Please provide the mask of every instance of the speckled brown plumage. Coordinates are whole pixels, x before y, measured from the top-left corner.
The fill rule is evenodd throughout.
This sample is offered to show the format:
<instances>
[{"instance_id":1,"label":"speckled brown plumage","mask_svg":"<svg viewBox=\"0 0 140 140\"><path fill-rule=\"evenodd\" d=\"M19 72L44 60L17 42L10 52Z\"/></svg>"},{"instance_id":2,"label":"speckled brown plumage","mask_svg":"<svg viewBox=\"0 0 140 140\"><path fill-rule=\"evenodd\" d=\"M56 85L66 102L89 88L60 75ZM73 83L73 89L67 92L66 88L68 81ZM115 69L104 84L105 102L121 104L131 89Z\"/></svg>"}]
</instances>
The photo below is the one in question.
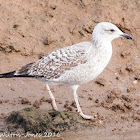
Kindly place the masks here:
<instances>
[{"instance_id":1,"label":"speckled brown plumage","mask_svg":"<svg viewBox=\"0 0 140 140\"><path fill-rule=\"evenodd\" d=\"M50 79L55 79L61 76L65 71L69 70L73 67L75 67L80 64L83 64L87 62L87 57L85 56L86 52L85 49L77 48L80 46L74 46L76 47L65 48L63 51L62 49L52 52L51 54L46 57L44 57L38 61L37 62L28 64L20 68L16 73L18 75L27 75L37 77L44 77L44 78L49 80Z\"/></svg>"}]
</instances>

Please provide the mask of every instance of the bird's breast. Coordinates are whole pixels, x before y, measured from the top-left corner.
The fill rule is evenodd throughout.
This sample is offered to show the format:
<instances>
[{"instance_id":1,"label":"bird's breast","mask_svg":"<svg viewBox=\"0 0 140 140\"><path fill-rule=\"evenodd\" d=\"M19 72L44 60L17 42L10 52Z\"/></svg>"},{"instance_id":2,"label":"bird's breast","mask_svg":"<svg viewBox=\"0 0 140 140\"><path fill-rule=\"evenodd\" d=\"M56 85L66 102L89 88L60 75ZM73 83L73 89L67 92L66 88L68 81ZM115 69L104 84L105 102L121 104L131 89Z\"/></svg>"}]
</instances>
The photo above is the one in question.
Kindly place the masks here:
<instances>
[{"instance_id":1,"label":"bird's breast","mask_svg":"<svg viewBox=\"0 0 140 140\"><path fill-rule=\"evenodd\" d=\"M98 76L105 68L109 62L112 55L112 49L107 49L109 48L105 49L106 48L99 50L94 51L94 53L89 54L87 62L84 64L79 64L78 66L74 67L67 71L59 78L59 82L66 83L69 85L77 84L81 84L86 83L92 80Z\"/></svg>"}]
</instances>

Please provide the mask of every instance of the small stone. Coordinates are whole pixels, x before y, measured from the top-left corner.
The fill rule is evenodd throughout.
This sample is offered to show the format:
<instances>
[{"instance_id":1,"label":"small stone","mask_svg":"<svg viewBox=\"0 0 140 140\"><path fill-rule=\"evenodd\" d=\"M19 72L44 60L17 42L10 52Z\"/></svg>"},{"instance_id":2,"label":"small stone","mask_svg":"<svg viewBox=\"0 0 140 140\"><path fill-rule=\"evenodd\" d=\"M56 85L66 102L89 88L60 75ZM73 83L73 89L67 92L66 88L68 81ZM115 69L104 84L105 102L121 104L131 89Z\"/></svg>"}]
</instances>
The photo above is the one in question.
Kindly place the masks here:
<instances>
[{"instance_id":1,"label":"small stone","mask_svg":"<svg viewBox=\"0 0 140 140\"><path fill-rule=\"evenodd\" d=\"M103 124L103 121L101 120L98 121L100 122L98 123Z\"/></svg>"},{"instance_id":2,"label":"small stone","mask_svg":"<svg viewBox=\"0 0 140 140\"><path fill-rule=\"evenodd\" d=\"M132 116L132 118L136 121L140 122L140 116L135 114L135 115Z\"/></svg>"},{"instance_id":3,"label":"small stone","mask_svg":"<svg viewBox=\"0 0 140 140\"><path fill-rule=\"evenodd\" d=\"M17 29L17 28L20 26L16 24L12 26L14 27L13 28Z\"/></svg>"},{"instance_id":4,"label":"small stone","mask_svg":"<svg viewBox=\"0 0 140 140\"><path fill-rule=\"evenodd\" d=\"M5 48L1 46L0 47L0 51L5 52Z\"/></svg>"},{"instance_id":5,"label":"small stone","mask_svg":"<svg viewBox=\"0 0 140 140\"><path fill-rule=\"evenodd\" d=\"M77 108L76 103L73 101L72 100L71 106L75 108Z\"/></svg>"},{"instance_id":6,"label":"small stone","mask_svg":"<svg viewBox=\"0 0 140 140\"><path fill-rule=\"evenodd\" d=\"M134 71L134 67L133 69L132 65L130 65L126 67L125 70L126 70L130 73L132 73Z\"/></svg>"},{"instance_id":7,"label":"small stone","mask_svg":"<svg viewBox=\"0 0 140 140\"><path fill-rule=\"evenodd\" d=\"M56 8L56 5L52 5L49 7L53 10L57 9Z\"/></svg>"},{"instance_id":8,"label":"small stone","mask_svg":"<svg viewBox=\"0 0 140 140\"><path fill-rule=\"evenodd\" d=\"M56 101L60 104L62 104L62 102L60 101Z\"/></svg>"},{"instance_id":9,"label":"small stone","mask_svg":"<svg viewBox=\"0 0 140 140\"><path fill-rule=\"evenodd\" d=\"M122 95L122 99L126 101L127 102L131 102L131 100L128 95Z\"/></svg>"},{"instance_id":10,"label":"small stone","mask_svg":"<svg viewBox=\"0 0 140 140\"><path fill-rule=\"evenodd\" d=\"M9 101L10 100L5 100L4 103L8 103Z\"/></svg>"},{"instance_id":11,"label":"small stone","mask_svg":"<svg viewBox=\"0 0 140 140\"><path fill-rule=\"evenodd\" d=\"M133 84L137 84L138 82L139 81L135 80L134 79Z\"/></svg>"},{"instance_id":12,"label":"small stone","mask_svg":"<svg viewBox=\"0 0 140 140\"><path fill-rule=\"evenodd\" d=\"M116 80L119 80L119 77L117 75Z\"/></svg>"},{"instance_id":13,"label":"small stone","mask_svg":"<svg viewBox=\"0 0 140 140\"><path fill-rule=\"evenodd\" d=\"M65 102L64 109L65 107L67 111L73 111L73 108L71 106L73 105L74 107L74 103L72 103L70 107L69 102L70 101L66 101L66 104Z\"/></svg>"},{"instance_id":14,"label":"small stone","mask_svg":"<svg viewBox=\"0 0 140 140\"><path fill-rule=\"evenodd\" d=\"M70 105L68 103L70 102L68 101L67 100L64 106L64 108L66 108Z\"/></svg>"},{"instance_id":15,"label":"small stone","mask_svg":"<svg viewBox=\"0 0 140 140\"><path fill-rule=\"evenodd\" d=\"M139 111L138 109L137 114L140 115L140 110Z\"/></svg>"},{"instance_id":16,"label":"small stone","mask_svg":"<svg viewBox=\"0 0 140 140\"><path fill-rule=\"evenodd\" d=\"M82 29L87 33L92 34L93 29L92 26L84 26Z\"/></svg>"},{"instance_id":17,"label":"small stone","mask_svg":"<svg viewBox=\"0 0 140 140\"><path fill-rule=\"evenodd\" d=\"M40 102L47 102L49 100L43 96L40 100Z\"/></svg>"},{"instance_id":18,"label":"small stone","mask_svg":"<svg viewBox=\"0 0 140 140\"><path fill-rule=\"evenodd\" d=\"M51 99L47 99L46 102L51 103L53 101Z\"/></svg>"},{"instance_id":19,"label":"small stone","mask_svg":"<svg viewBox=\"0 0 140 140\"><path fill-rule=\"evenodd\" d=\"M51 38L47 37L46 37L43 42L44 45L50 45L53 41Z\"/></svg>"},{"instance_id":20,"label":"small stone","mask_svg":"<svg viewBox=\"0 0 140 140\"><path fill-rule=\"evenodd\" d=\"M66 108L68 111L73 111L73 108L69 106Z\"/></svg>"},{"instance_id":21,"label":"small stone","mask_svg":"<svg viewBox=\"0 0 140 140\"><path fill-rule=\"evenodd\" d=\"M4 51L7 53L16 52L20 52L20 50L16 50L13 45L10 45L6 47Z\"/></svg>"},{"instance_id":22,"label":"small stone","mask_svg":"<svg viewBox=\"0 0 140 140\"><path fill-rule=\"evenodd\" d=\"M125 107L119 104L114 104L109 108L116 112L117 111L126 112L125 108L123 108Z\"/></svg>"},{"instance_id":23,"label":"small stone","mask_svg":"<svg viewBox=\"0 0 140 140\"><path fill-rule=\"evenodd\" d=\"M124 76L125 74L120 68L119 75Z\"/></svg>"},{"instance_id":24,"label":"small stone","mask_svg":"<svg viewBox=\"0 0 140 140\"><path fill-rule=\"evenodd\" d=\"M121 52L121 55L120 53L121 58L127 58L128 55L129 57L130 53L130 52L123 51L125 52Z\"/></svg>"},{"instance_id":25,"label":"small stone","mask_svg":"<svg viewBox=\"0 0 140 140\"><path fill-rule=\"evenodd\" d=\"M139 82L140 78L140 74L138 75L136 75L135 80L138 80Z\"/></svg>"},{"instance_id":26,"label":"small stone","mask_svg":"<svg viewBox=\"0 0 140 140\"><path fill-rule=\"evenodd\" d=\"M133 108L130 104L126 103L124 103L124 105L128 110L132 110Z\"/></svg>"},{"instance_id":27,"label":"small stone","mask_svg":"<svg viewBox=\"0 0 140 140\"><path fill-rule=\"evenodd\" d=\"M41 103L41 102L36 100L33 105L33 107L38 108L40 107Z\"/></svg>"},{"instance_id":28,"label":"small stone","mask_svg":"<svg viewBox=\"0 0 140 140\"><path fill-rule=\"evenodd\" d=\"M5 52L8 52L9 53L15 50L13 46L11 45L10 45L5 48Z\"/></svg>"},{"instance_id":29,"label":"small stone","mask_svg":"<svg viewBox=\"0 0 140 140\"><path fill-rule=\"evenodd\" d=\"M84 98L84 96L83 95L79 95L80 98Z\"/></svg>"},{"instance_id":30,"label":"small stone","mask_svg":"<svg viewBox=\"0 0 140 140\"><path fill-rule=\"evenodd\" d=\"M99 100L97 99L96 98L95 103L99 103Z\"/></svg>"},{"instance_id":31,"label":"small stone","mask_svg":"<svg viewBox=\"0 0 140 140\"><path fill-rule=\"evenodd\" d=\"M106 80L102 78L100 78L96 80L95 83L103 87L105 86Z\"/></svg>"},{"instance_id":32,"label":"small stone","mask_svg":"<svg viewBox=\"0 0 140 140\"><path fill-rule=\"evenodd\" d=\"M133 87L128 87L127 90L128 94L129 93L135 90L135 88Z\"/></svg>"},{"instance_id":33,"label":"small stone","mask_svg":"<svg viewBox=\"0 0 140 140\"><path fill-rule=\"evenodd\" d=\"M26 98L22 98L21 103L22 104L27 104L31 105L31 102Z\"/></svg>"},{"instance_id":34,"label":"small stone","mask_svg":"<svg viewBox=\"0 0 140 140\"><path fill-rule=\"evenodd\" d=\"M95 118L99 117L95 114L94 117Z\"/></svg>"},{"instance_id":35,"label":"small stone","mask_svg":"<svg viewBox=\"0 0 140 140\"><path fill-rule=\"evenodd\" d=\"M93 98L91 97L89 97L88 100L93 100Z\"/></svg>"},{"instance_id":36,"label":"small stone","mask_svg":"<svg viewBox=\"0 0 140 140\"><path fill-rule=\"evenodd\" d=\"M111 92L111 94L115 96L116 97L120 97L118 96L122 93L121 92L118 88L114 88Z\"/></svg>"},{"instance_id":37,"label":"small stone","mask_svg":"<svg viewBox=\"0 0 140 140\"><path fill-rule=\"evenodd\" d=\"M15 91L15 89L13 88L10 89L13 91Z\"/></svg>"}]
</instances>

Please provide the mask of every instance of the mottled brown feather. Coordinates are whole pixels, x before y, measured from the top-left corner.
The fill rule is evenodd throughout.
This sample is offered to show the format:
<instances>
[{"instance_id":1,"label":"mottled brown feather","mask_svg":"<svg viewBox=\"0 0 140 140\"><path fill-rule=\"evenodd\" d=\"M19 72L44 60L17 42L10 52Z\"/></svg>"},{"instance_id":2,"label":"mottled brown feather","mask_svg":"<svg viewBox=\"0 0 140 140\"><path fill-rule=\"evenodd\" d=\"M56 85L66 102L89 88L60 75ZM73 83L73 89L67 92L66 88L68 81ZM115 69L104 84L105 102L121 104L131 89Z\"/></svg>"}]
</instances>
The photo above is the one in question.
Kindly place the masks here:
<instances>
[{"instance_id":1,"label":"mottled brown feather","mask_svg":"<svg viewBox=\"0 0 140 140\"><path fill-rule=\"evenodd\" d=\"M50 79L59 78L65 71L69 70L73 67L75 67L80 64L83 64L87 62L87 56L85 54L84 48L83 50L79 50L73 49L74 50L68 49L67 49L63 51L62 50L58 50L52 53L46 57L43 58L36 62L36 63L29 65L29 70L28 68L24 69L27 70L26 73L29 73L29 75L37 77L45 77L46 79Z\"/></svg>"},{"instance_id":2,"label":"mottled brown feather","mask_svg":"<svg viewBox=\"0 0 140 140\"><path fill-rule=\"evenodd\" d=\"M30 63L22 67L18 70L16 72L17 75L28 75L28 71L32 66L34 63Z\"/></svg>"}]
</instances>

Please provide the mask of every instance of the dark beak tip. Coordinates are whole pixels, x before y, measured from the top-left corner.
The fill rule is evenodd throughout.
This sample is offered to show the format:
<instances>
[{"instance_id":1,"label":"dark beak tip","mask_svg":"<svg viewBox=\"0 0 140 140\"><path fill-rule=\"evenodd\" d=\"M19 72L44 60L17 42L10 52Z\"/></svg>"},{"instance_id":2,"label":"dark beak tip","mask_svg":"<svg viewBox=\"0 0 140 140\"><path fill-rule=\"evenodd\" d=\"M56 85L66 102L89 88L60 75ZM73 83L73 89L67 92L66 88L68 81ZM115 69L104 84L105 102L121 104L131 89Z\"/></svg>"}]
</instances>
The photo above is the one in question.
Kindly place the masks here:
<instances>
[{"instance_id":1,"label":"dark beak tip","mask_svg":"<svg viewBox=\"0 0 140 140\"><path fill-rule=\"evenodd\" d=\"M123 34L125 35L121 35L127 39L131 39L132 41L132 36L127 34Z\"/></svg>"},{"instance_id":2,"label":"dark beak tip","mask_svg":"<svg viewBox=\"0 0 140 140\"><path fill-rule=\"evenodd\" d=\"M132 37L131 36L127 36L129 37L126 37L126 39L131 39L132 41Z\"/></svg>"}]
</instances>

